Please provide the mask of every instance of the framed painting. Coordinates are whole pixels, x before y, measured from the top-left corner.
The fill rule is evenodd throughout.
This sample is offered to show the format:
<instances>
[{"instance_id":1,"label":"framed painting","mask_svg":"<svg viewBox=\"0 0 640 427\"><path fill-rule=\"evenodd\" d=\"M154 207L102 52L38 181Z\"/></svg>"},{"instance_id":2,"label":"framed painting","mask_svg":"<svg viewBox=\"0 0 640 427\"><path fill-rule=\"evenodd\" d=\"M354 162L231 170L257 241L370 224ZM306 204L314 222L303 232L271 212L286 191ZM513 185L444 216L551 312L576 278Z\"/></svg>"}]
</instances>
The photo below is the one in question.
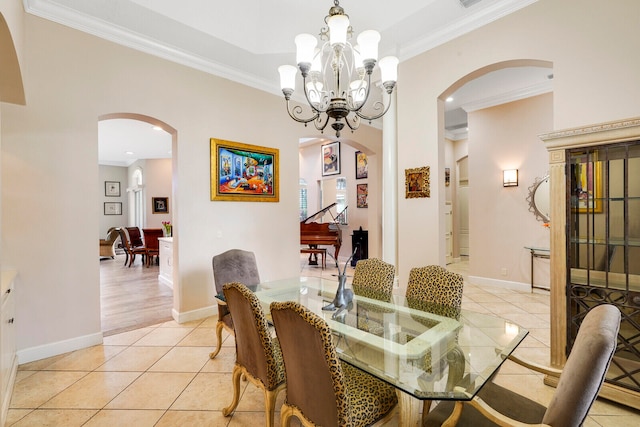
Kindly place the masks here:
<instances>
[{"instance_id":1,"label":"framed painting","mask_svg":"<svg viewBox=\"0 0 640 427\"><path fill-rule=\"evenodd\" d=\"M110 197L120 197L121 193L120 192L120 182L112 181L105 181L105 196Z\"/></svg>"},{"instance_id":2,"label":"framed painting","mask_svg":"<svg viewBox=\"0 0 640 427\"><path fill-rule=\"evenodd\" d=\"M601 213L603 208L602 203L602 174L601 163L597 159L597 153L592 152L579 156L571 166L571 170L572 174L571 178L572 192L572 210L582 213L590 212Z\"/></svg>"},{"instance_id":3,"label":"framed painting","mask_svg":"<svg viewBox=\"0 0 640 427\"><path fill-rule=\"evenodd\" d=\"M357 208L368 208L368 184L357 184Z\"/></svg>"},{"instance_id":4,"label":"framed painting","mask_svg":"<svg viewBox=\"0 0 640 427\"><path fill-rule=\"evenodd\" d=\"M122 203L120 202L104 202L104 215L122 215Z\"/></svg>"},{"instance_id":5,"label":"framed painting","mask_svg":"<svg viewBox=\"0 0 640 427\"><path fill-rule=\"evenodd\" d=\"M358 150L355 154L356 170L356 179L361 179L368 178L368 162L367 155Z\"/></svg>"},{"instance_id":6,"label":"framed painting","mask_svg":"<svg viewBox=\"0 0 640 427\"><path fill-rule=\"evenodd\" d=\"M405 198L421 198L430 197L430 166L410 169L405 169L405 181L406 193Z\"/></svg>"},{"instance_id":7,"label":"framed painting","mask_svg":"<svg viewBox=\"0 0 640 427\"><path fill-rule=\"evenodd\" d=\"M322 176L327 176L340 174L340 143L341 142L337 141L332 143L321 146L322 164Z\"/></svg>"},{"instance_id":8,"label":"framed painting","mask_svg":"<svg viewBox=\"0 0 640 427\"><path fill-rule=\"evenodd\" d=\"M212 138L210 142L211 192L211 201L242 201L265 202L279 202L279 149L257 146L236 142L221 140Z\"/></svg>"},{"instance_id":9,"label":"framed painting","mask_svg":"<svg viewBox=\"0 0 640 427\"><path fill-rule=\"evenodd\" d=\"M445 186L450 186L450 168L445 168Z\"/></svg>"},{"instance_id":10,"label":"framed painting","mask_svg":"<svg viewBox=\"0 0 640 427\"><path fill-rule=\"evenodd\" d=\"M152 213L155 214L168 214L169 212L169 198L167 197L153 197L152 200Z\"/></svg>"}]
</instances>

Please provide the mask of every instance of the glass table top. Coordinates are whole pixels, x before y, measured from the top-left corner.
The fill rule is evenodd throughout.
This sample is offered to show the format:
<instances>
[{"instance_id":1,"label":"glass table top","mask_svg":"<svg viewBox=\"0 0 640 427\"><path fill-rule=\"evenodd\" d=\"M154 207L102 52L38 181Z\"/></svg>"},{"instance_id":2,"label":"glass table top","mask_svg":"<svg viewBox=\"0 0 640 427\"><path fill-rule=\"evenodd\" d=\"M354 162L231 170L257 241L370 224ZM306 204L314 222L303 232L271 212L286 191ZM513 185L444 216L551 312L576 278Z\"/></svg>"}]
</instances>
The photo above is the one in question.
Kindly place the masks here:
<instances>
[{"instance_id":1,"label":"glass table top","mask_svg":"<svg viewBox=\"0 0 640 427\"><path fill-rule=\"evenodd\" d=\"M386 302L356 295L348 308L340 311L326 311L321 309L333 301L338 282L316 277L299 277L263 283L252 289L263 305L265 313L269 313L269 303L276 301L296 301L325 319L334 333L334 343L341 359L387 382L419 399L456 400L470 400L496 371L507 357L527 335L528 331L507 320L484 314L416 301L392 294Z\"/></svg>"}]
</instances>

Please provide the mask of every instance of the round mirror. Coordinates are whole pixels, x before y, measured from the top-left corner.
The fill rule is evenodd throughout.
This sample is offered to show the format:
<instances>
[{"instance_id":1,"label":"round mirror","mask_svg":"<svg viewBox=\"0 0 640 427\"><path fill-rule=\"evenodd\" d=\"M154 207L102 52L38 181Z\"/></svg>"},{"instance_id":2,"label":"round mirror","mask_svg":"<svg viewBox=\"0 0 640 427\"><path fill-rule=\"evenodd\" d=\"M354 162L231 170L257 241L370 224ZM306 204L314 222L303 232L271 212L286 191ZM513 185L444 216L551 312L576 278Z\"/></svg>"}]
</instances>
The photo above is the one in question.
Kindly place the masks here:
<instances>
[{"instance_id":1,"label":"round mirror","mask_svg":"<svg viewBox=\"0 0 640 427\"><path fill-rule=\"evenodd\" d=\"M531 187L529 187L529 193L527 200L529 203L529 210L535 215L538 220L545 222L550 222L550 192L549 175L546 175L541 178L537 178Z\"/></svg>"}]
</instances>

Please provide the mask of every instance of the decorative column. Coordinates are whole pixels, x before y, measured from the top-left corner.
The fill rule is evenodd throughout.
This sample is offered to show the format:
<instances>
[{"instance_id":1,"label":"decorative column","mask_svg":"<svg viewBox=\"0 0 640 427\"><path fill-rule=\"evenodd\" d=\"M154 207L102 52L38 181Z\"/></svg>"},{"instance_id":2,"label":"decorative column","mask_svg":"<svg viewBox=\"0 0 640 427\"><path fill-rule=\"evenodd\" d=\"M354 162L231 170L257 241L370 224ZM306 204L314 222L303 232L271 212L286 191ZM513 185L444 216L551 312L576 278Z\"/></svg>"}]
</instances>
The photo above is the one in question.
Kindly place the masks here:
<instances>
[{"instance_id":1,"label":"decorative column","mask_svg":"<svg viewBox=\"0 0 640 427\"><path fill-rule=\"evenodd\" d=\"M382 143L383 147L382 160L382 259L386 262L397 266L397 195L398 191L397 176L397 103L396 90L391 95L391 104L387 112L383 117L383 122Z\"/></svg>"}]
</instances>

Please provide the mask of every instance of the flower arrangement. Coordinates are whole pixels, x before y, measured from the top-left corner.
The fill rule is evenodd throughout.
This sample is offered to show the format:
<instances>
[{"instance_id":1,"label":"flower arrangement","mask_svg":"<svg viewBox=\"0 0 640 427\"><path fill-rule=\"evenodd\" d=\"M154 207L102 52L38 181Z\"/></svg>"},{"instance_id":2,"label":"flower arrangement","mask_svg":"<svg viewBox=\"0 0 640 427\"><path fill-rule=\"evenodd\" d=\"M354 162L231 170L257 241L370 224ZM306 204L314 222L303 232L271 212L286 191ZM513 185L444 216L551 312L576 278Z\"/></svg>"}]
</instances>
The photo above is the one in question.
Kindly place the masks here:
<instances>
[{"instance_id":1,"label":"flower arrangement","mask_svg":"<svg viewBox=\"0 0 640 427\"><path fill-rule=\"evenodd\" d=\"M162 223L166 237L171 237L172 235L172 226L170 222L171 221L163 221Z\"/></svg>"},{"instance_id":2,"label":"flower arrangement","mask_svg":"<svg viewBox=\"0 0 640 427\"><path fill-rule=\"evenodd\" d=\"M550 222L545 222L541 225L544 225L542 226L548 229L550 229Z\"/></svg>"}]
</instances>

